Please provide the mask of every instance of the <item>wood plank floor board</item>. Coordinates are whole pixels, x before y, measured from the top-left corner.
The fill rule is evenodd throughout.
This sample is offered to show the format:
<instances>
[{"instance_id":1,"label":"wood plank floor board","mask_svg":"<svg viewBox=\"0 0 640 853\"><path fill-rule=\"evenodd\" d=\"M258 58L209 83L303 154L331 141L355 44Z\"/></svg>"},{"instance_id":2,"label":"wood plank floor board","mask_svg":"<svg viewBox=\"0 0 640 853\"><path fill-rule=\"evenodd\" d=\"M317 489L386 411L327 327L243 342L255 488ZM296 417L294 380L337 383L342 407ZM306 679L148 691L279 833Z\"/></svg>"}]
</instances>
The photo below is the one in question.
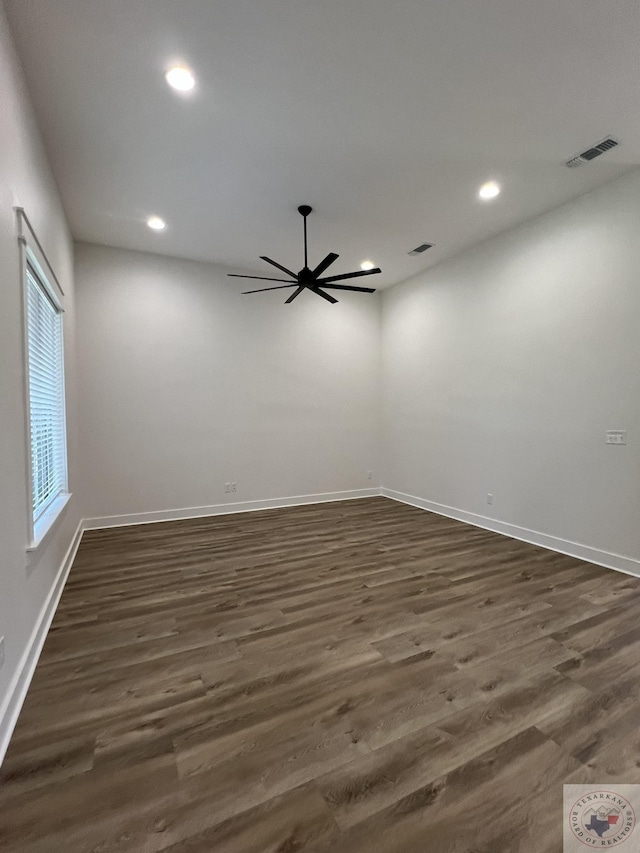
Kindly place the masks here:
<instances>
[{"instance_id":1,"label":"wood plank floor board","mask_svg":"<svg viewBox=\"0 0 640 853\"><path fill-rule=\"evenodd\" d=\"M367 849L388 853L403 851L419 853L431 848L456 853L505 849L494 847L496 837L504 834L521 836L533 826L545 846L532 848L558 851L562 826L560 809L537 811L536 801L545 807L547 791L560 804L563 798L557 796L563 781L580 770L580 764L536 729L531 727L431 782L425 784L370 817L345 829L331 849L342 852ZM551 817L558 828L556 836Z\"/></svg>"},{"instance_id":2,"label":"wood plank floor board","mask_svg":"<svg viewBox=\"0 0 640 853\"><path fill-rule=\"evenodd\" d=\"M303 785L285 794L274 797L221 822L212 817L210 802L207 797L189 803L180 815L181 819L172 833L182 839L162 849L165 853L260 853L293 853L318 845L322 849L332 849L332 842L337 838L339 831L326 803L313 785ZM192 829L199 827L199 831L185 837L185 827Z\"/></svg>"},{"instance_id":3,"label":"wood plank floor board","mask_svg":"<svg viewBox=\"0 0 640 853\"><path fill-rule=\"evenodd\" d=\"M0 852L5 853L322 853L401 853L434 849L442 853L559 853L563 782L640 783L640 738L636 733L640 695L640 580L379 497L361 500L86 532L77 555L0 774Z\"/></svg>"},{"instance_id":4,"label":"wood plank floor board","mask_svg":"<svg viewBox=\"0 0 640 853\"><path fill-rule=\"evenodd\" d=\"M491 695L483 706L473 705L444 718L432 726L428 726L373 751L369 755L319 779L318 784L332 807L337 821L342 828L354 825L479 756L532 727L535 722L555 713L556 706L568 703L567 692L562 680L547 674L533 680L516 680L499 696ZM587 692L576 687L571 691L582 696Z\"/></svg>"}]
</instances>

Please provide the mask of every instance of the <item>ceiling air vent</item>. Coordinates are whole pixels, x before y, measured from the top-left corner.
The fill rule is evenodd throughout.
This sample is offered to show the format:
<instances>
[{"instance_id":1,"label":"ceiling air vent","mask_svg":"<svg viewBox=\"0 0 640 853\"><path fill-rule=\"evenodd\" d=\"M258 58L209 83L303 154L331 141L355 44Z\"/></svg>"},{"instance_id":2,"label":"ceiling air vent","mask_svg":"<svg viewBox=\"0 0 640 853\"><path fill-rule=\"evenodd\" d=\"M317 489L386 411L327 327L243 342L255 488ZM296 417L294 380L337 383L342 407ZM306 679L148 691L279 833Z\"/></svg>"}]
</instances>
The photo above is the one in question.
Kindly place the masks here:
<instances>
[{"instance_id":1,"label":"ceiling air vent","mask_svg":"<svg viewBox=\"0 0 640 853\"><path fill-rule=\"evenodd\" d=\"M597 144L567 161L566 165L571 168L579 166L592 160L618 145L618 141L609 136Z\"/></svg>"},{"instance_id":2,"label":"ceiling air vent","mask_svg":"<svg viewBox=\"0 0 640 853\"><path fill-rule=\"evenodd\" d=\"M418 255L422 253L431 248L433 244L424 243L407 253L413 256Z\"/></svg>"}]
</instances>

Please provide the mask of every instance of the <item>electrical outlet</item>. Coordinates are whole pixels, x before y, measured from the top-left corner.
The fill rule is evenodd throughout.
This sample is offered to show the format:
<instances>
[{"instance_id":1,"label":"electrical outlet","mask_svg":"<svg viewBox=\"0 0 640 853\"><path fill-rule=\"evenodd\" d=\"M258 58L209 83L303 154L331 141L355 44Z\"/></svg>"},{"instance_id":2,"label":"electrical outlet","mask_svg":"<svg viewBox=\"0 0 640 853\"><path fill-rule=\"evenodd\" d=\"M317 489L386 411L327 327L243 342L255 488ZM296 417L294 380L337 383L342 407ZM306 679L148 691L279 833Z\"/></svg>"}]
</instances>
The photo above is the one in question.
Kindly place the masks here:
<instances>
[{"instance_id":1,"label":"electrical outlet","mask_svg":"<svg viewBox=\"0 0 640 853\"><path fill-rule=\"evenodd\" d=\"M0 668L2 668L5 662L5 639L3 635L0 639Z\"/></svg>"},{"instance_id":2,"label":"electrical outlet","mask_svg":"<svg viewBox=\"0 0 640 853\"><path fill-rule=\"evenodd\" d=\"M236 491L237 493L237 482L236 484L235 482L230 484L230 491L235 493Z\"/></svg>"},{"instance_id":3,"label":"electrical outlet","mask_svg":"<svg viewBox=\"0 0 640 853\"><path fill-rule=\"evenodd\" d=\"M489 493L488 492L486 497L488 506L489 505L493 505L493 494Z\"/></svg>"},{"instance_id":4,"label":"electrical outlet","mask_svg":"<svg viewBox=\"0 0 640 853\"><path fill-rule=\"evenodd\" d=\"M225 483L224 488L225 493L230 493L232 490L231 486L233 485L230 483Z\"/></svg>"},{"instance_id":5,"label":"electrical outlet","mask_svg":"<svg viewBox=\"0 0 640 853\"><path fill-rule=\"evenodd\" d=\"M625 445L627 444L627 430L606 430L606 444Z\"/></svg>"},{"instance_id":6,"label":"electrical outlet","mask_svg":"<svg viewBox=\"0 0 640 853\"><path fill-rule=\"evenodd\" d=\"M367 473L367 479L371 480L372 478L373 473L370 469Z\"/></svg>"}]
</instances>

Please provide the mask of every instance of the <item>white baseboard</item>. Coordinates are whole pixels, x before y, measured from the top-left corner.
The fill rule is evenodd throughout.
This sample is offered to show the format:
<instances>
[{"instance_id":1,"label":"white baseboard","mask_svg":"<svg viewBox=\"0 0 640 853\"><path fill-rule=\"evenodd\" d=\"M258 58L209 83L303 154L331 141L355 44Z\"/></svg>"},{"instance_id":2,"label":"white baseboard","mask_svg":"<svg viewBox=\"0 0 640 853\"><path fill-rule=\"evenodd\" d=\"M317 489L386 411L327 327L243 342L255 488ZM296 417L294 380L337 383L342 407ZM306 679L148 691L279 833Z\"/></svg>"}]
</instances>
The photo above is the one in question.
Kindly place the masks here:
<instances>
[{"instance_id":1,"label":"white baseboard","mask_svg":"<svg viewBox=\"0 0 640 853\"><path fill-rule=\"evenodd\" d=\"M611 569L635 576L640 578L640 561L630 557L612 553L515 525L455 508L386 488L381 488L381 494L392 499L481 528L567 555Z\"/></svg>"},{"instance_id":2,"label":"white baseboard","mask_svg":"<svg viewBox=\"0 0 640 853\"><path fill-rule=\"evenodd\" d=\"M381 490L378 486L364 489L317 494L219 504L207 506L139 513L84 519L84 530L89 530L167 521L263 510L301 505L350 500L381 495Z\"/></svg>"},{"instance_id":3,"label":"white baseboard","mask_svg":"<svg viewBox=\"0 0 640 853\"><path fill-rule=\"evenodd\" d=\"M36 667L70 570L82 537L83 525L81 520L61 564L55 581L41 611L26 648L10 684L5 698L0 709L0 766L3 761Z\"/></svg>"}]
</instances>

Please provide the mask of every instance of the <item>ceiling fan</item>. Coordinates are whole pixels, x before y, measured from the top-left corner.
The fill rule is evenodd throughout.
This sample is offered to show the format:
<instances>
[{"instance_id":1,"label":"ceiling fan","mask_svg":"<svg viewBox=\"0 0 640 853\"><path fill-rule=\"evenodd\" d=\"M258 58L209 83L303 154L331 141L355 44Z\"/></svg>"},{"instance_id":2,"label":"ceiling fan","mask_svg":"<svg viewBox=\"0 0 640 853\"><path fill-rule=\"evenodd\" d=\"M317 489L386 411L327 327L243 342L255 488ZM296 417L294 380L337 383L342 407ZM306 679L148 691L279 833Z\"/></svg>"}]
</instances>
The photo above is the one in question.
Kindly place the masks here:
<instances>
[{"instance_id":1,"label":"ceiling fan","mask_svg":"<svg viewBox=\"0 0 640 853\"><path fill-rule=\"evenodd\" d=\"M290 276L292 280L288 279L235 274L227 274L230 276L269 281L288 282L277 286L267 287L245 292L247 294L293 287L297 289L285 300L285 304L291 303L304 289L308 289L334 305L338 300L324 291L328 289L371 293L376 292L374 288L352 286L334 283L343 280L380 273L382 269L376 268L321 278L322 274L340 255L330 252L313 270L308 267L307 238L307 218L313 209L307 205L302 205L297 208L304 220L304 266L297 274L266 256L260 256L263 260Z\"/></svg>"}]
</instances>

